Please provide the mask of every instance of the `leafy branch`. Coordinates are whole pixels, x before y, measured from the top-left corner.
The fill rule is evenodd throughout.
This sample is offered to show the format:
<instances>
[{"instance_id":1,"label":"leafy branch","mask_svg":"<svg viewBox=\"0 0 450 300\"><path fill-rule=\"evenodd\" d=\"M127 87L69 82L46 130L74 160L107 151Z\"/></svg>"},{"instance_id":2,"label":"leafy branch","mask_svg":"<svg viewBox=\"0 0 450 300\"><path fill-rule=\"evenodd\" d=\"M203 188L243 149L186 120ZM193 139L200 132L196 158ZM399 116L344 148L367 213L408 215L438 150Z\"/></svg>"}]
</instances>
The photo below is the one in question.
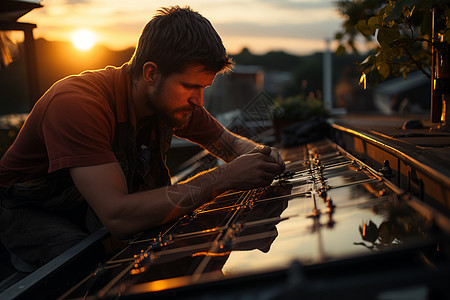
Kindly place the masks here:
<instances>
[{"instance_id":1,"label":"leafy branch","mask_svg":"<svg viewBox=\"0 0 450 300\"><path fill-rule=\"evenodd\" d=\"M371 45L371 50L365 60L358 64L363 67L362 81L366 81L373 86L390 77L406 76L411 71L420 70L430 78L431 52L431 46L435 47L439 51L445 51L440 43L450 41L450 11L448 0L386 0L382 1L368 0L339 0L337 4L338 10L345 19L341 31L336 34L339 45L336 52L340 54L348 52L358 52L357 42L363 37L364 45ZM445 12L442 20L445 24L439 33L440 40L432 40L432 32L431 22L433 9L439 7L443 8Z\"/></svg>"}]
</instances>

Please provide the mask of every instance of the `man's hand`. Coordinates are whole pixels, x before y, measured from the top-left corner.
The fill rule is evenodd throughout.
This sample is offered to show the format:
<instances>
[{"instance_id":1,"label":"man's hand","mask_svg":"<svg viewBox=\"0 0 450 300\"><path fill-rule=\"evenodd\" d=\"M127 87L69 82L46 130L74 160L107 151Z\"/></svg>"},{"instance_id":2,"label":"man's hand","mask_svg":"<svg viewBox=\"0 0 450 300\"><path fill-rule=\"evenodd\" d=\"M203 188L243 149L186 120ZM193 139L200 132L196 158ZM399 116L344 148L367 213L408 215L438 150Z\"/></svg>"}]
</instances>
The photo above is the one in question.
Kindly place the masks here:
<instances>
[{"instance_id":1,"label":"man's hand","mask_svg":"<svg viewBox=\"0 0 450 300\"><path fill-rule=\"evenodd\" d=\"M274 158L276 163L279 165L282 170L281 171L279 174L283 173L285 169L285 163L283 159L281 157L277 149L273 147L269 148L271 149L270 156Z\"/></svg>"},{"instance_id":2,"label":"man's hand","mask_svg":"<svg viewBox=\"0 0 450 300\"><path fill-rule=\"evenodd\" d=\"M220 167L216 170L220 177L220 182L228 186L232 189L243 190L253 189L270 185L274 177L284 171L285 167L284 163L275 148L271 148L267 146L257 146L251 151L238 157L226 165Z\"/></svg>"}]
</instances>

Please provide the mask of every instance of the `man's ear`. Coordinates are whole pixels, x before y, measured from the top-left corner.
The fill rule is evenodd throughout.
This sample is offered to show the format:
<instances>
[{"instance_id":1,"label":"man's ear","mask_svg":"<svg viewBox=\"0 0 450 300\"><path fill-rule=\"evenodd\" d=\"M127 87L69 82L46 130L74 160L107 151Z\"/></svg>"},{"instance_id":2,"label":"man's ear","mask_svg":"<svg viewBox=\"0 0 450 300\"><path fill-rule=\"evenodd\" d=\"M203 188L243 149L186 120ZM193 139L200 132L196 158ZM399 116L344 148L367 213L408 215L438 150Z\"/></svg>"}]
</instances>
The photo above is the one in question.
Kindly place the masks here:
<instances>
[{"instance_id":1,"label":"man's ear","mask_svg":"<svg viewBox=\"0 0 450 300\"><path fill-rule=\"evenodd\" d=\"M151 62L146 62L143 66L143 79L150 84L155 85L157 84L160 78L160 72L158 67L155 63L150 61Z\"/></svg>"}]
</instances>

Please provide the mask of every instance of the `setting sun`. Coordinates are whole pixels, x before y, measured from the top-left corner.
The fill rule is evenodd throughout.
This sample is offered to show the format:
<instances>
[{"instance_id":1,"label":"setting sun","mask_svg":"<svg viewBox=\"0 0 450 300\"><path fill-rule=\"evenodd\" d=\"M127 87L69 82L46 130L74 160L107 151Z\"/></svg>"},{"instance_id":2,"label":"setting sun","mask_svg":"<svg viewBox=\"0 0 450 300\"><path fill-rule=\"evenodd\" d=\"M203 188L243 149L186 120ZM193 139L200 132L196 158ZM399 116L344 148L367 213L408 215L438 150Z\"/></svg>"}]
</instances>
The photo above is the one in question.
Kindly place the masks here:
<instances>
[{"instance_id":1,"label":"setting sun","mask_svg":"<svg viewBox=\"0 0 450 300\"><path fill-rule=\"evenodd\" d=\"M84 29L80 29L80 30L75 31L72 36L72 42L75 48L81 51L86 51L92 48L95 43L96 39L95 35L92 31Z\"/></svg>"}]
</instances>

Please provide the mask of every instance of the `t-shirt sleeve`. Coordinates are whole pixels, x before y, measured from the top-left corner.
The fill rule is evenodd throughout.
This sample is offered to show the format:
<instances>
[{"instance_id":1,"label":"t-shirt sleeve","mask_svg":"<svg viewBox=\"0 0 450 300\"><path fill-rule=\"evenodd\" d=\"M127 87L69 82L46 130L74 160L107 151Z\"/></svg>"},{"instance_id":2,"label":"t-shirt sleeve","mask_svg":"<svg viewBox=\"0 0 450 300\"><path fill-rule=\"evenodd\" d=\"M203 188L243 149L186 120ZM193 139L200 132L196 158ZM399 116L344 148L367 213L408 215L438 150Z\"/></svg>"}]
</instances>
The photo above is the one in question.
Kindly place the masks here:
<instances>
[{"instance_id":1,"label":"t-shirt sleeve","mask_svg":"<svg viewBox=\"0 0 450 300\"><path fill-rule=\"evenodd\" d=\"M187 139L193 142L204 146L211 142L216 140L223 132L224 128L205 108L199 108L194 111L191 119L188 125L180 130L177 130L173 133L178 137Z\"/></svg>"},{"instance_id":2,"label":"t-shirt sleeve","mask_svg":"<svg viewBox=\"0 0 450 300\"><path fill-rule=\"evenodd\" d=\"M100 102L90 99L86 96L80 96L73 93L64 93L56 96L48 105L42 123L43 136L47 150L49 161L49 173L64 168L79 167L104 164L117 161L112 150L112 140L114 132L114 117L109 109Z\"/></svg>"}]
</instances>

